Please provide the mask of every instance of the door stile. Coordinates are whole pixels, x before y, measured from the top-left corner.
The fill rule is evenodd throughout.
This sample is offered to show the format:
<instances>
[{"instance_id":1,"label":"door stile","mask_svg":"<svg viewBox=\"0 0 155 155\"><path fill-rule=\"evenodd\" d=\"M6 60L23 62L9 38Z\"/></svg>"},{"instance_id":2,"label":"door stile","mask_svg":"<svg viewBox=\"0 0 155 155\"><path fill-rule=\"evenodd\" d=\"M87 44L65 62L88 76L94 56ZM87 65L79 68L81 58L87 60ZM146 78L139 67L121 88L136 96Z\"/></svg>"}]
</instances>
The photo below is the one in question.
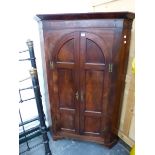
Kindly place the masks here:
<instances>
[{"instance_id":1,"label":"door stile","mask_svg":"<svg viewBox=\"0 0 155 155\"><path fill-rule=\"evenodd\" d=\"M80 103L79 101L80 107L80 134L84 134L84 124L85 120L84 119L85 103L85 69L84 67L85 63L85 59L86 43L86 36L85 32L80 32L79 39L80 37L80 64L79 62L80 66L80 70L79 68L80 72Z\"/></svg>"},{"instance_id":2,"label":"door stile","mask_svg":"<svg viewBox=\"0 0 155 155\"><path fill-rule=\"evenodd\" d=\"M80 76L79 63L80 56L79 45L80 45L79 38L79 32L74 32L74 50L75 54L74 52L75 66L75 109L76 107L75 117L76 133L79 134L80 130L79 132L80 126L80 99L79 101L80 97L80 83L79 85L80 78L79 80Z\"/></svg>"},{"instance_id":3,"label":"door stile","mask_svg":"<svg viewBox=\"0 0 155 155\"><path fill-rule=\"evenodd\" d=\"M61 130L60 128L59 121L60 119L59 112L58 108L59 110L58 92L58 87L57 89L58 85L57 87L58 83L58 75L57 77L58 73L56 72L58 72L55 64L54 57L52 57L50 61L52 61L53 65L52 63L53 66L51 67L50 65L50 69L52 70L50 70L52 74L51 75L51 80L52 82L50 83L51 87L49 88L52 88L52 107L53 107L55 108L51 108L53 116L52 117L52 122L53 126L52 124L53 132L56 136L58 131L59 132Z\"/></svg>"},{"instance_id":4,"label":"door stile","mask_svg":"<svg viewBox=\"0 0 155 155\"><path fill-rule=\"evenodd\" d=\"M109 116L107 112L108 112L109 104L110 91L111 85L111 72L109 72L109 65L111 62L111 56L107 58L106 61L106 66L104 71L105 73L104 82L105 80L104 84L104 88L103 91L104 89L103 96L103 104L104 102L102 109L102 117L101 130L101 134L104 138L105 136L105 139L107 142L110 137L110 132L111 128L110 125L111 120L111 116Z\"/></svg>"},{"instance_id":5,"label":"door stile","mask_svg":"<svg viewBox=\"0 0 155 155\"><path fill-rule=\"evenodd\" d=\"M111 66L112 62L112 55L111 51L107 51L106 64L105 71L104 69L105 75L104 80L105 80L104 84L103 101L104 105L103 103L102 114L102 118L101 131L101 135L105 138L105 142L110 142L111 134L111 117L108 113L109 109L108 110L110 104L109 101L110 103L111 91L111 81L112 69L109 70L109 66Z\"/></svg>"}]
</instances>

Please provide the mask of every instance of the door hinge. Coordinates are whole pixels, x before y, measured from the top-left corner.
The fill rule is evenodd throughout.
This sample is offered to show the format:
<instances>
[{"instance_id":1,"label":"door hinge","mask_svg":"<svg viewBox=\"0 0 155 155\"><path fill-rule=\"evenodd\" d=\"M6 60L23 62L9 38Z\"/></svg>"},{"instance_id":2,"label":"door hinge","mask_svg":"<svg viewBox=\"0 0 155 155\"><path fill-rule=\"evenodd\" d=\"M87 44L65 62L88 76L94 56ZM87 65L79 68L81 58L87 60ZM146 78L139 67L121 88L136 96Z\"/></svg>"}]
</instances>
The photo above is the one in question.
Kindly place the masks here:
<instances>
[{"instance_id":1,"label":"door hinge","mask_svg":"<svg viewBox=\"0 0 155 155\"><path fill-rule=\"evenodd\" d=\"M109 64L109 72L112 72L113 70L113 64Z\"/></svg>"},{"instance_id":2,"label":"door hinge","mask_svg":"<svg viewBox=\"0 0 155 155\"><path fill-rule=\"evenodd\" d=\"M53 69L54 69L54 65L53 61L50 61L50 68Z\"/></svg>"}]
</instances>

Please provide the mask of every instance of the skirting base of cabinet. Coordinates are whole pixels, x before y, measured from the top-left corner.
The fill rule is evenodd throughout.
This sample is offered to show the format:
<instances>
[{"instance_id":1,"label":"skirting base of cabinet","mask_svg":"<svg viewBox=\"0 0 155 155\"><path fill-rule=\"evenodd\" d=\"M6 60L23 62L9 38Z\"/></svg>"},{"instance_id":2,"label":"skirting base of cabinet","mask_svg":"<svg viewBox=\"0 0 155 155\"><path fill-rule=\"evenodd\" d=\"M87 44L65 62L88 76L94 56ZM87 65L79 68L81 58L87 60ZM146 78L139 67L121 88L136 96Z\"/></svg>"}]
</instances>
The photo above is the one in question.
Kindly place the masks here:
<instances>
[{"instance_id":1,"label":"skirting base of cabinet","mask_svg":"<svg viewBox=\"0 0 155 155\"><path fill-rule=\"evenodd\" d=\"M115 137L112 142L109 143L104 141L104 138L98 137L89 136L85 135L79 135L70 133L62 132L58 132L58 133L53 135L52 138L53 136L53 140L57 140L65 138L79 140L94 142L101 144L102 144L107 147L111 148L112 147L117 143L118 139L118 137Z\"/></svg>"}]
</instances>

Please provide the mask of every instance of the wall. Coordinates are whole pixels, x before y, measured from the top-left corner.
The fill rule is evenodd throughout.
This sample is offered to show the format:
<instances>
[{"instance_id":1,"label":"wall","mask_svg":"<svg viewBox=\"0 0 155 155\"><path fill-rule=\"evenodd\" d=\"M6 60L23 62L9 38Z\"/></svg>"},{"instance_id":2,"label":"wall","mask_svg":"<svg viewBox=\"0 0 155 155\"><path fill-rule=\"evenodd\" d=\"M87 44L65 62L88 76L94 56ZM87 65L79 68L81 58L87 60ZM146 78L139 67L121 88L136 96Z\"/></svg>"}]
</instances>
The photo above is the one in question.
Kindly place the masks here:
<instances>
[{"instance_id":1,"label":"wall","mask_svg":"<svg viewBox=\"0 0 155 155\"><path fill-rule=\"evenodd\" d=\"M93 2L92 0L92 5L94 9L94 11L129 11L133 12L135 11L134 4L134 0L94 0Z\"/></svg>"}]
</instances>

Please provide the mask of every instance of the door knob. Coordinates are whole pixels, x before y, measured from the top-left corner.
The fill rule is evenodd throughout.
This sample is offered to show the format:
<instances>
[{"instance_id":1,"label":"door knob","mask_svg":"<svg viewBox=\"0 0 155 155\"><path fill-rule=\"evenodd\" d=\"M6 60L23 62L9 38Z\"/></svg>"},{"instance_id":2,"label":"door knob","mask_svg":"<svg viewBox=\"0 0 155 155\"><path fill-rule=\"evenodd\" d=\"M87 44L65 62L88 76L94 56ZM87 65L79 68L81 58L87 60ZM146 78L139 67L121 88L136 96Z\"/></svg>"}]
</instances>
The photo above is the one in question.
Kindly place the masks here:
<instances>
[{"instance_id":1,"label":"door knob","mask_svg":"<svg viewBox=\"0 0 155 155\"><path fill-rule=\"evenodd\" d=\"M79 97L78 90L75 95L75 96L78 101Z\"/></svg>"}]
</instances>

